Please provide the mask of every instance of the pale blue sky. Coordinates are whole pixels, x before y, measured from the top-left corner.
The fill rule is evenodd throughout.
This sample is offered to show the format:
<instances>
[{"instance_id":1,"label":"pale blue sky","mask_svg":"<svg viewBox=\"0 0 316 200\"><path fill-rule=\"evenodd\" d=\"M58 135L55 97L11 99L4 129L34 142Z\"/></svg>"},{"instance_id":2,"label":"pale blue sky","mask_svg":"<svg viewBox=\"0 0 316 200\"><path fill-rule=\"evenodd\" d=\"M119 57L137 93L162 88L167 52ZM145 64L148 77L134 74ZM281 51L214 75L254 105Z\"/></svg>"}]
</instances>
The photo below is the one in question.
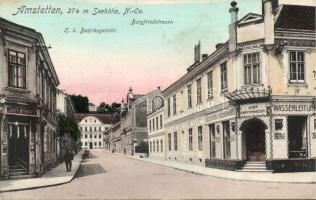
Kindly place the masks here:
<instances>
[{"instance_id":1,"label":"pale blue sky","mask_svg":"<svg viewBox=\"0 0 316 200\"><path fill-rule=\"evenodd\" d=\"M16 23L33 28L42 33L47 44L51 44L52 48L50 53L61 83L60 88L65 89L70 93L74 93L86 95L95 103L103 101L111 102L118 101L125 96L130 84L137 93L145 93L153 89L157 86L162 86L163 89L175 81L186 72L186 68L193 63L193 46L200 40L202 44L202 53L211 53L214 49L216 43L228 41L228 25L230 21L229 9L231 1L225 0L177 1L147 0L145 4L140 1L125 1L118 3L114 3L109 0L93 0L89 1L81 0L57 0L53 1L43 0L0 0L0 16ZM138 7L144 10L144 14L140 16L124 16L102 15L97 16L80 14L68 15L51 15L35 14L11 15L22 5L29 7L34 7L50 5L54 7L60 7L65 11L71 7L82 9L107 8L115 8L122 9L126 7ZM239 18L250 12L261 13L261 0L239 0L237 5L240 9ZM74 33L64 34L64 28L74 28L116 28L118 32L109 34L82 34ZM159 25L131 26L130 23L133 18L138 19L147 19L174 20L174 25Z\"/></svg>"}]
</instances>

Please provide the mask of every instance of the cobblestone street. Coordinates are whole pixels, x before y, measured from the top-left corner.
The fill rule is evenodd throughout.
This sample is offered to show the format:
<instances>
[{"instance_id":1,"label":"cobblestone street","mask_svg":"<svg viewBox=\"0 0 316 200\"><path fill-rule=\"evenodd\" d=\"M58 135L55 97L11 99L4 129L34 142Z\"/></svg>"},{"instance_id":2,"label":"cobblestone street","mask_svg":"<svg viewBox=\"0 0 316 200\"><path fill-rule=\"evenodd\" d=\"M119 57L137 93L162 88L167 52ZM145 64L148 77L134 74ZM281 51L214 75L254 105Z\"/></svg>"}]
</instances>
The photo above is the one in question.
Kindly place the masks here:
<instances>
[{"instance_id":1,"label":"cobblestone street","mask_svg":"<svg viewBox=\"0 0 316 200\"><path fill-rule=\"evenodd\" d=\"M316 189L315 184L299 184L277 183L270 183L243 181L238 181L216 178L210 176L198 175L141 161L120 155L108 153L102 150L98 151L92 151L92 155L89 159L83 160L82 164L77 173L75 178L71 183L58 186L16 192L0 193L0 199L125 199L129 198L136 199L177 199L234 198L300 198L315 198L316 194Z\"/></svg>"}]
</instances>

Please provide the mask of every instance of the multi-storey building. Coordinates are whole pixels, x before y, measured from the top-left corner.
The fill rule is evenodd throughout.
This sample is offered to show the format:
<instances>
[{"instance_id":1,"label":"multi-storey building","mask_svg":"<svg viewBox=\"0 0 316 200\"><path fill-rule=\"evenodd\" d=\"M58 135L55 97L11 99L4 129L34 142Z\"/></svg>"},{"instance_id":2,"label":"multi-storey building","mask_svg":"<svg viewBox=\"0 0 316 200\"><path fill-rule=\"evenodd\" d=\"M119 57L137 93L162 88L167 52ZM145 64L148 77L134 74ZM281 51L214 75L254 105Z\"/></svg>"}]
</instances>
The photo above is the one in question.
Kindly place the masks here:
<instances>
[{"instance_id":1,"label":"multi-storey building","mask_svg":"<svg viewBox=\"0 0 316 200\"><path fill-rule=\"evenodd\" d=\"M20 178L34 176L43 174L45 170L50 168L56 164L56 159L57 155L56 148L56 129L57 125L56 114L56 88L59 84L59 81L43 38L41 34L33 29L16 24L1 18L0 19L0 72L1 76L0 81L0 93L1 103L0 107L1 125L0 149L1 153L0 160L0 176L5 179L15 177L18 173Z\"/></svg>"},{"instance_id":2,"label":"multi-storey building","mask_svg":"<svg viewBox=\"0 0 316 200\"><path fill-rule=\"evenodd\" d=\"M87 114L75 114L75 118L78 123L81 133L81 142L82 146L81 147L85 149L104 149L104 136L103 132L107 130L107 129L111 127L111 125L115 123L117 119L114 114L94 114L91 113Z\"/></svg>"},{"instance_id":3,"label":"multi-storey building","mask_svg":"<svg viewBox=\"0 0 316 200\"><path fill-rule=\"evenodd\" d=\"M151 97L153 98L147 102L149 102L149 106L147 108L147 126L148 136L149 156L150 158L163 159L165 158L165 141L164 118L164 99L159 88L156 90L156 94Z\"/></svg>"},{"instance_id":4,"label":"multi-storey building","mask_svg":"<svg viewBox=\"0 0 316 200\"><path fill-rule=\"evenodd\" d=\"M316 144L316 80L315 17L315 7L310 5L294 5L278 4L278 0L264 0L262 7L263 14L250 13L238 20L238 12L237 3L233 1L229 10L231 17L231 23L229 27L229 40L225 43L218 44L215 51L208 56L204 55L202 60L197 52L195 56L195 63L189 68L187 73L173 84L163 91L166 102L165 107L166 159L205 164L209 167L229 169L240 169L248 161L262 161L268 169L276 171L308 171L315 170Z\"/></svg>"}]
</instances>

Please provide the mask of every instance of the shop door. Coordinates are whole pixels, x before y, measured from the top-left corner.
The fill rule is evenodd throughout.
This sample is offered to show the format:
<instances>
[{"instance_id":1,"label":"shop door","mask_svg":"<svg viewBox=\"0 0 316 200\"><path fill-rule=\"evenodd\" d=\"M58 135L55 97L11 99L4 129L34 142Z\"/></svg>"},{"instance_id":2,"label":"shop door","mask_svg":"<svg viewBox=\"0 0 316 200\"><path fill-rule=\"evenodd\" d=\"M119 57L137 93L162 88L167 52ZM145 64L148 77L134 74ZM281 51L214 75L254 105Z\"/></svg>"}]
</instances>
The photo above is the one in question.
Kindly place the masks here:
<instances>
[{"instance_id":1,"label":"shop door","mask_svg":"<svg viewBox=\"0 0 316 200\"><path fill-rule=\"evenodd\" d=\"M265 151L265 126L264 122L260 120L255 118L256 119L250 120L244 124L243 125L243 129L244 135L246 138L246 146L247 160L252 161L264 161L266 160Z\"/></svg>"},{"instance_id":2,"label":"shop door","mask_svg":"<svg viewBox=\"0 0 316 200\"><path fill-rule=\"evenodd\" d=\"M305 116L289 116L288 119L288 140L289 158L306 158L307 156L307 128L306 130L307 124L307 117Z\"/></svg>"},{"instance_id":3,"label":"shop door","mask_svg":"<svg viewBox=\"0 0 316 200\"><path fill-rule=\"evenodd\" d=\"M28 168L29 156L29 141L28 136L29 138L28 131L28 127L26 126L12 125L10 123L9 128L9 164L10 166L19 164L25 168Z\"/></svg>"}]
</instances>

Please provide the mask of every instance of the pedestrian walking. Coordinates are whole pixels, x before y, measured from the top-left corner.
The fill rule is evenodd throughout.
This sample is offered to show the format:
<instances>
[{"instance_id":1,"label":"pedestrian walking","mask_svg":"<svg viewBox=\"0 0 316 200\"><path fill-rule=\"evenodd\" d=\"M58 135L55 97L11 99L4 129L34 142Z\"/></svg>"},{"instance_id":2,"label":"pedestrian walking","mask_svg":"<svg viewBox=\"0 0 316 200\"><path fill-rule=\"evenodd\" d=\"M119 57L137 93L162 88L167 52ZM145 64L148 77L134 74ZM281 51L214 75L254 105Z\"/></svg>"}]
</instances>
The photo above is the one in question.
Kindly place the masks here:
<instances>
[{"instance_id":1,"label":"pedestrian walking","mask_svg":"<svg viewBox=\"0 0 316 200\"><path fill-rule=\"evenodd\" d=\"M66 166L67 173L68 172L70 172L72 167L72 162L74 155L72 150L68 149L67 149L65 154L64 157L65 162Z\"/></svg>"}]
</instances>

